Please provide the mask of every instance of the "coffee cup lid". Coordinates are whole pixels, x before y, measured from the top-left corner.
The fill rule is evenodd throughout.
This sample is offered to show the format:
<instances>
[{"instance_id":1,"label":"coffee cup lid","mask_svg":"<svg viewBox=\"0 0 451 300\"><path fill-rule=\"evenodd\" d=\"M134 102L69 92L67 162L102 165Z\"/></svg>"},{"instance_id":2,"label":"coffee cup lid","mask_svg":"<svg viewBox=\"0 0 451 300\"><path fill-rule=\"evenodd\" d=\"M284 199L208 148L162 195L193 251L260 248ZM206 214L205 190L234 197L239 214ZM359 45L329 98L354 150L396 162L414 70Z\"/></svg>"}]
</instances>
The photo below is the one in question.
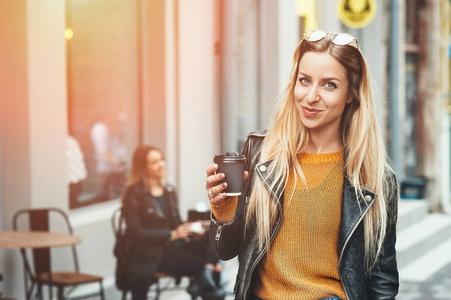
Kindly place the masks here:
<instances>
[{"instance_id":1,"label":"coffee cup lid","mask_svg":"<svg viewBox=\"0 0 451 300\"><path fill-rule=\"evenodd\" d=\"M246 159L244 155L241 155L235 152L227 152L226 154L220 155L216 155L214 159L215 164L216 163L221 162L238 162L245 161Z\"/></svg>"}]
</instances>

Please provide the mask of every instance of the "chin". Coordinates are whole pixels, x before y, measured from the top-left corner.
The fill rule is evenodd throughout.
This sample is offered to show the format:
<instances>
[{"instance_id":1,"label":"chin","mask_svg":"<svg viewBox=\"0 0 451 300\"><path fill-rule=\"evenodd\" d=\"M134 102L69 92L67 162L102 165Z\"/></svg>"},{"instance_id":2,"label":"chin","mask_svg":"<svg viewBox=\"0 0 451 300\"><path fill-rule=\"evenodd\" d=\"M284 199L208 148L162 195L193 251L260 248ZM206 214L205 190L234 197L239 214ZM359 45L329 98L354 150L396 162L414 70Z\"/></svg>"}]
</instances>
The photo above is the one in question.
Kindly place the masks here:
<instances>
[{"instance_id":1,"label":"chin","mask_svg":"<svg viewBox=\"0 0 451 300\"><path fill-rule=\"evenodd\" d=\"M302 124L305 128L310 130L315 128L316 126L317 128L317 124L312 124L312 122L307 122L309 121L305 122L303 120Z\"/></svg>"}]
</instances>

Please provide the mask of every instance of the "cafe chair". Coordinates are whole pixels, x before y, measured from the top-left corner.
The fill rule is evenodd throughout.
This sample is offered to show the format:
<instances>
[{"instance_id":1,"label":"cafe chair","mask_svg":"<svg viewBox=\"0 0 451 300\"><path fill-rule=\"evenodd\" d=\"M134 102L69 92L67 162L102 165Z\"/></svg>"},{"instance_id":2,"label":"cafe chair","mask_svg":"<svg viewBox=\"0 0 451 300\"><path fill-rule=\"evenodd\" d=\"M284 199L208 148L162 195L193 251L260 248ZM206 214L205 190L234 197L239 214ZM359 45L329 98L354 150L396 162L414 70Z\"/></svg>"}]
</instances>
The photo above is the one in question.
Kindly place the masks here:
<instances>
[{"instance_id":1,"label":"cafe chair","mask_svg":"<svg viewBox=\"0 0 451 300\"><path fill-rule=\"evenodd\" d=\"M114 211L111 219L113 232L115 236L116 240L114 248L114 254L117 258L116 273L116 286L122 293L122 300L127 298L128 290L126 272L128 265L128 251L127 238L125 234L126 228L125 220L120 207ZM154 299L156 300L160 299L161 294L166 291L181 290L186 290L187 286L180 286L181 281L181 277L165 272L158 272L154 274L153 282L149 290L149 294L154 294Z\"/></svg>"},{"instance_id":2,"label":"cafe chair","mask_svg":"<svg viewBox=\"0 0 451 300\"><path fill-rule=\"evenodd\" d=\"M76 247L70 245L73 265L72 271L53 271L51 265L51 258L52 250L48 248L33 249L29 251L33 255L27 255L27 249L21 249L21 255L23 260L25 272L25 286L26 300L31 299L35 287L37 288L36 295L39 299L44 299L42 288L47 285L49 292L49 299L53 299L53 288L57 289L57 299L84 299L89 297L98 296L103 300L105 299L102 281L104 277L96 275L83 273L79 272L79 265ZM66 213L60 209L56 208L44 208L40 209L24 209L15 213L13 219L13 230L51 231L49 225L59 221L58 225L64 223L64 230L68 233L73 234L73 230ZM77 286L93 283L99 283L99 292L93 294L74 297L69 297ZM70 263L65 263L65 266L70 266ZM65 293L66 287L70 289Z\"/></svg>"}]
</instances>

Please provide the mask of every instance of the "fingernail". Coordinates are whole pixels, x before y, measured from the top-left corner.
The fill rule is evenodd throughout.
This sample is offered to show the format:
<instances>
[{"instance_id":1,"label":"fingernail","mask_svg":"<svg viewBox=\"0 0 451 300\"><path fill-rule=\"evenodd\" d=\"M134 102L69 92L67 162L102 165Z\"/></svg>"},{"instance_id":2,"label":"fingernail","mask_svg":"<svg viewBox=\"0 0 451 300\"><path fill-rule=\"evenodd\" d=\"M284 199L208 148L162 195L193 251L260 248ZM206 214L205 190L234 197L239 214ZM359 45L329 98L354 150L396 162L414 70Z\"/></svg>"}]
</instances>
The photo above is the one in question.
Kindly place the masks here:
<instances>
[{"instance_id":1,"label":"fingernail","mask_svg":"<svg viewBox=\"0 0 451 300\"><path fill-rule=\"evenodd\" d=\"M226 193L222 193L221 196L222 198L226 198Z\"/></svg>"},{"instance_id":2,"label":"fingernail","mask_svg":"<svg viewBox=\"0 0 451 300\"><path fill-rule=\"evenodd\" d=\"M222 172L220 175L219 173L219 178L224 178L224 174Z\"/></svg>"},{"instance_id":3,"label":"fingernail","mask_svg":"<svg viewBox=\"0 0 451 300\"><path fill-rule=\"evenodd\" d=\"M222 183L222 187L225 188L226 187L226 183Z\"/></svg>"},{"instance_id":4,"label":"fingernail","mask_svg":"<svg viewBox=\"0 0 451 300\"><path fill-rule=\"evenodd\" d=\"M213 169L217 169L218 167L218 165L216 164L214 164Z\"/></svg>"}]
</instances>

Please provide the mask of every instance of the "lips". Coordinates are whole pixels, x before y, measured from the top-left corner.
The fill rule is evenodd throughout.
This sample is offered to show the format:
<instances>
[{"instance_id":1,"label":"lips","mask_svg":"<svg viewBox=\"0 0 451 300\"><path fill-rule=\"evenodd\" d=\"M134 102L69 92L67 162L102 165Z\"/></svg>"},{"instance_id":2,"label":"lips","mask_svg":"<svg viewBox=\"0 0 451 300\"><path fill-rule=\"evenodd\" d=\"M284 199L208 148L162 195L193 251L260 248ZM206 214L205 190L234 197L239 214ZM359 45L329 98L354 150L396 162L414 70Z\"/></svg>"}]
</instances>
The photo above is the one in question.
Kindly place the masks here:
<instances>
[{"instance_id":1,"label":"lips","mask_svg":"<svg viewBox=\"0 0 451 300\"><path fill-rule=\"evenodd\" d=\"M311 117L315 116L321 112L323 111L321 110L316 109L303 106L302 107L303 111L306 116Z\"/></svg>"}]
</instances>

